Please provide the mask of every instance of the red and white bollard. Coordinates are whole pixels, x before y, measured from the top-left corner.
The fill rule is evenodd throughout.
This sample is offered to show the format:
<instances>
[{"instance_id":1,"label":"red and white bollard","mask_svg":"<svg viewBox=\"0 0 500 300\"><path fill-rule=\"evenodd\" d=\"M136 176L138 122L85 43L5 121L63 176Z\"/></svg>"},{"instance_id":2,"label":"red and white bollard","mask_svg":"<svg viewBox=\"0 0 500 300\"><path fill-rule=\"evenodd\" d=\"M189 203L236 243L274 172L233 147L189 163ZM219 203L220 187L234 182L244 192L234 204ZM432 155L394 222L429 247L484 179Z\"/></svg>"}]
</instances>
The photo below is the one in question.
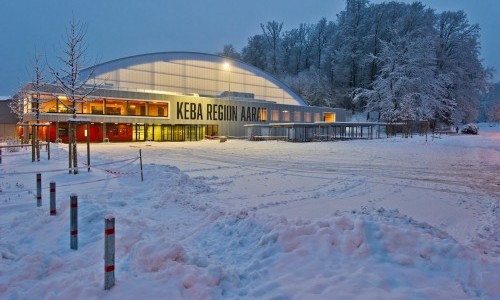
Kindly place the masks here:
<instances>
[{"instance_id":1,"label":"red and white bollard","mask_svg":"<svg viewBox=\"0 0 500 300\"><path fill-rule=\"evenodd\" d=\"M56 215L56 183L53 181L51 181L50 184L50 215Z\"/></svg>"},{"instance_id":2,"label":"red and white bollard","mask_svg":"<svg viewBox=\"0 0 500 300\"><path fill-rule=\"evenodd\" d=\"M37 173L36 175L37 191L37 207L40 207L42 204L42 195L41 178L41 173Z\"/></svg>"},{"instance_id":3,"label":"red and white bollard","mask_svg":"<svg viewBox=\"0 0 500 300\"><path fill-rule=\"evenodd\" d=\"M71 194L70 197L70 248L74 250L78 250L78 215L77 211L78 205L78 196L75 194Z\"/></svg>"},{"instance_id":4,"label":"red and white bollard","mask_svg":"<svg viewBox=\"0 0 500 300\"><path fill-rule=\"evenodd\" d=\"M104 233L105 237L104 254L104 289L109 290L115 283L115 276L114 272L115 268L115 219L113 215L109 215L105 217L105 226Z\"/></svg>"}]
</instances>

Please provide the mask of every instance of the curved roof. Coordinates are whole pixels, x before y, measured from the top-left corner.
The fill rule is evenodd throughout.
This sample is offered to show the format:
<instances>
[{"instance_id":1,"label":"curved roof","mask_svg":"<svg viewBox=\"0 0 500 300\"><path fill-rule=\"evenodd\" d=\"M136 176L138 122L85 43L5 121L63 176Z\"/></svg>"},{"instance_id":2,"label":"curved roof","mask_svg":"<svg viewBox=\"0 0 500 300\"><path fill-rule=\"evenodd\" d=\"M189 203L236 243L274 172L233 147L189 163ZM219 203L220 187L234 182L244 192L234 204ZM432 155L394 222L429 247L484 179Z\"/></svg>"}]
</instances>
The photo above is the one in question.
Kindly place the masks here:
<instances>
[{"instance_id":1,"label":"curved roof","mask_svg":"<svg viewBox=\"0 0 500 300\"><path fill-rule=\"evenodd\" d=\"M302 98L295 93L285 84L271 75L259 69L241 61L210 54L187 52L160 52L126 57L99 64L82 71L82 76L87 76L93 68L96 83L101 84L106 88L130 90L140 90L168 92L187 94L196 94L214 97L225 92L254 94L255 99L275 102L280 104L307 105Z\"/></svg>"}]
</instances>

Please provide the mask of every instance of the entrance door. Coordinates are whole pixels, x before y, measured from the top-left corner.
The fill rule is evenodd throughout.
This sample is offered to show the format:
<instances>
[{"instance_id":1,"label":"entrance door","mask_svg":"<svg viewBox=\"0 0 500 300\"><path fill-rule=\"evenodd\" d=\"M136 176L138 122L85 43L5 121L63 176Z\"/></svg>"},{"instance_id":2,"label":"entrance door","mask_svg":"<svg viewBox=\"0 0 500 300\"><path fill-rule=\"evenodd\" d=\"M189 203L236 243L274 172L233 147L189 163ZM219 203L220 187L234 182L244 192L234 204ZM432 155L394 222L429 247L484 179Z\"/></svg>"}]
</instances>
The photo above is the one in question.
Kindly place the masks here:
<instances>
[{"instance_id":1,"label":"entrance door","mask_svg":"<svg viewBox=\"0 0 500 300\"><path fill-rule=\"evenodd\" d=\"M206 135L209 137L215 137L219 135L218 130L218 125L209 125L207 126Z\"/></svg>"},{"instance_id":2,"label":"entrance door","mask_svg":"<svg viewBox=\"0 0 500 300\"><path fill-rule=\"evenodd\" d=\"M145 141L145 125L143 124L134 124L133 129L134 129L133 134L134 141Z\"/></svg>"}]
</instances>

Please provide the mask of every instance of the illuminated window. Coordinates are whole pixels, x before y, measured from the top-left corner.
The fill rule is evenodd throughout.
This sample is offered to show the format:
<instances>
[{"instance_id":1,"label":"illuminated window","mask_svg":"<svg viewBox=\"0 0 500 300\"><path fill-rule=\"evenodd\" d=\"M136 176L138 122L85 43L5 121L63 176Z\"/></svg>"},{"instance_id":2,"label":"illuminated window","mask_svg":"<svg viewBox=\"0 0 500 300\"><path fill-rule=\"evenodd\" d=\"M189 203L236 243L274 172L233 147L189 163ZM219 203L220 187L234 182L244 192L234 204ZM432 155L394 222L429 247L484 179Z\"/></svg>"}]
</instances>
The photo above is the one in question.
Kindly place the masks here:
<instances>
[{"instance_id":1,"label":"illuminated window","mask_svg":"<svg viewBox=\"0 0 500 300\"><path fill-rule=\"evenodd\" d=\"M282 113L282 117L283 121L288 122L290 121L290 112L286 110L285 109Z\"/></svg>"},{"instance_id":2,"label":"illuminated window","mask_svg":"<svg viewBox=\"0 0 500 300\"><path fill-rule=\"evenodd\" d=\"M271 113L271 120L274 121L279 121L279 111L277 110L272 110Z\"/></svg>"},{"instance_id":3,"label":"illuminated window","mask_svg":"<svg viewBox=\"0 0 500 300\"><path fill-rule=\"evenodd\" d=\"M169 103L162 103L152 102L154 103L149 103L148 110L148 116L168 117L169 117Z\"/></svg>"},{"instance_id":4,"label":"illuminated window","mask_svg":"<svg viewBox=\"0 0 500 300\"><path fill-rule=\"evenodd\" d=\"M85 103L83 109L83 113L91 114L95 114L102 115L104 111L104 101L101 99L97 99Z\"/></svg>"},{"instance_id":5,"label":"illuminated window","mask_svg":"<svg viewBox=\"0 0 500 300\"><path fill-rule=\"evenodd\" d=\"M294 114L294 122L302 122L302 118L301 113L300 111L295 111Z\"/></svg>"},{"instance_id":6,"label":"illuminated window","mask_svg":"<svg viewBox=\"0 0 500 300\"><path fill-rule=\"evenodd\" d=\"M56 96L46 95L41 95L41 99L42 97L43 101L41 101L39 109L40 109L40 112L56 112L57 108L57 101L55 97Z\"/></svg>"},{"instance_id":7,"label":"illuminated window","mask_svg":"<svg viewBox=\"0 0 500 300\"><path fill-rule=\"evenodd\" d=\"M305 112L304 115L304 122L308 122L308 123L312 122L312 117L311 112Z\"/></svg>"},{"instance_id":8,"label":"illuminated window","mask_svg":"<svg viewBox=\"0 0 500 300\"><path fill-rule=\"evenodd\" d=\"M260 109L260 113L259 117L260 121L265 122L267 121L267 110L266 108L262 108Z\"/></svg>"},{"instance_id":9,"label":"illuminated window","mask_svg":"<svg viewBox=\"0 0 500 300\"><path fill-rule=\"evenodd\" d=\"M314 113L314 122L320 122L322 121L321 114L322 113Z\"/></svg>"},{"instance_id":10,"label":"illuminated window","mask_svg":"<svg viewBox=\"0 0 500 300\"><path fill-rule=\"evenodd\" d=\"M146 106L145 102L128 101L128 115L145 116L146 114Z\"/></svg>"},{"instance_id":11,"label":"illuminated window","mask_svg":"<svg viewBox=\"0 0 500 300\"><path fill-rule=\"evenodd\" d=\"M324 122L335 122L335 113L323 113L323 118Z\"/></svg>"},{"instance_id":12,"label":"illuminated window","mask_svg":"<svg viewBox=\"0 0 500 300\"><path fill-rule=\"evenodd\" d=\"M105 107L106 114L111 115L124 115L125 113L126 104L125 101L107 100L106 101L106 109Z\"/></svg>"}]
</instances>

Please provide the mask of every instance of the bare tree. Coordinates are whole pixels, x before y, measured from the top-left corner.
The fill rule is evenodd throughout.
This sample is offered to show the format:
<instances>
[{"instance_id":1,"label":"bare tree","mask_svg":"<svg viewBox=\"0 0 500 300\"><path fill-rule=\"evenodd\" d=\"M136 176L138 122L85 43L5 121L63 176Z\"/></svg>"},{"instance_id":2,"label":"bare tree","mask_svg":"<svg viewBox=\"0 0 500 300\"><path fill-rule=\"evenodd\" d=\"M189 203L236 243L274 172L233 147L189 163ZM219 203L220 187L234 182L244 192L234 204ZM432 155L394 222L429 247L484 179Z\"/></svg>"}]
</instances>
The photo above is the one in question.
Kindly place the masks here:
<instances>
[{"instance_id":1,"label":"bare tree","mask_svg":"<svg viewBox=\"0 0 500 300\"><path fill-rule=\"evenodd\" d=\"M70 23L65 36L64 41L65 50L63 56L57 57L62 64L62 67L59 73L51 67L51 70L56 80L56 83L62 93L67 98L68 102L59 102L64 106L72 113L72 119L68 120L69 128L69 172L78 173L77 144L76 140L77 112L81 105L89 101L89 96L96 88L95 82L91 81L94 76L94 70L92 70L83 78L80 77L85 64L85 56L87 48L85 42L85 38L87 30L86 24L78 22L73 18ZM70 164L73 163L73 168Z\"/></svg>"},{"instance_id":2,"label":"bare tree","mask_svg":"<svg viewBox=\"0 0 500 300\"><path fill-rule=\"evenodd\" d=\"M40 109L42 104L51 100L52 99L46 98L42 98L42 92L43 86L47 84L44 67L41 65L40 60L41 55L39 55L35 50L35 57L33 63L33 72L32 81L29 85L28 98L30 102L31 110L35 117L35 126L32 126L32 153L35 154L36 149L36 160L40 162L40 145L39 136L40 114ZM35 158L35 155L33 155L33 162Z\"/></svg>"},{"instance_id":3,"label":"bare tree","mask_svg":"<svg viewBox=\"0 0 500 300\"><path fill-rule=\"evenodd\" d=\"M278 74L278 58L280 54L281 33L283 26L283 22L279 23L276 21L270 21L266 25L262 24L260 25L265 39L271 49L271 53L272 73L276 75Z\"/></svg>"},{"instance_id":4,"label":"bare tree","mask_svg":"<svg viewBox=\"0 0 500 300\"><path fill-rule=\"evenodd\" d=\"M23 87L15 94L12 100L8 104L9 107L11 112L15 115L18 120L18 124L22 124L22 123L24 119L24 115L25 99L27 99L27 88Z\"/></svg>"}]
</instances>

